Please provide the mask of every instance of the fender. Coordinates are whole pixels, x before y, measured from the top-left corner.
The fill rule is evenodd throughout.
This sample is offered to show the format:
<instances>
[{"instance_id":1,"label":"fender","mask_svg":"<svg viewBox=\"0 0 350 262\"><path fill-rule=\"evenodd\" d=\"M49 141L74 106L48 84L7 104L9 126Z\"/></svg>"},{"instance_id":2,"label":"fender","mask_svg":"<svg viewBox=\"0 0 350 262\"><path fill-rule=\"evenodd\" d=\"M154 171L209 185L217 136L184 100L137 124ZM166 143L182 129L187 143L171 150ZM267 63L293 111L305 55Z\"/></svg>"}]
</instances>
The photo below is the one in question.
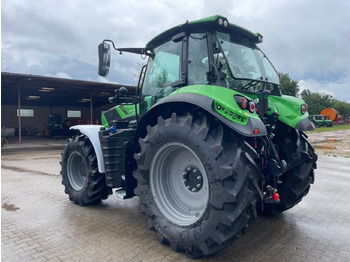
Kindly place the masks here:
<instances>
[{"instance_id":1,"label":"fender","mask_svg":"<svg viewBox=\"0 0 350 262\"><path fill-rule=\"evenodd\" d=\"M299 130L300 131L308 131L313 130L315 129L315 125L307 118L305 118L301 120L296 124L295 128Z\"/></svg>"},{"instance_id":2,"label":"fender","mask_svg":"<svg viewBox=\"0 0 350 262\"><path fill-rule=\"evenodd\" d=\"M201 94L191 93L175 93L163 99L153 106L142 118L140 124L138 128L137 134L140 134L141 130L144 126L152 117L161 115L163 110L164 110L169 106L174 103L179 104L184 103L193 105L195 107L199 107L201 108L218 119L230 128L240 134L244 136L250 137L254 137L267 135L266 128L261 120L256 118L248 117L246 125L242 125L234 122L225 117L221 114L217 113L214 108L214 99L210 97ZM253 132L258 128L259 133Z\"/></svg>"},{"instance_id":3,"label":"fender","mask_svg":"<svg viewBox=\"0 0 350 262\"><path fill-rule=\"evenodd\" d=\"M98 171L101 173L105 173L105 169L103 157L99 135L100 128L104 126L98 125L75 125L77 126L73 126L69 129L78 130L83 134L88 137L92 144L94 148L96 154L98 166Z\"/></svg>"}]
</instances>

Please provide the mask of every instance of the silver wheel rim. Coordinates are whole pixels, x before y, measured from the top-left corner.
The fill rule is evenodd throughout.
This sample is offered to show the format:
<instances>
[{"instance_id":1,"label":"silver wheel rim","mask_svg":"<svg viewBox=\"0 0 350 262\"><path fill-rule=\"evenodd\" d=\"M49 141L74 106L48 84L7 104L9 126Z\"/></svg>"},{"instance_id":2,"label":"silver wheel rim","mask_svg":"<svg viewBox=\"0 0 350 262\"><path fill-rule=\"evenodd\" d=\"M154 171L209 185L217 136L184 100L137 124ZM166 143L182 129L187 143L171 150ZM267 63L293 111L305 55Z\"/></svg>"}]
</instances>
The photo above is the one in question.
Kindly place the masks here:
<instances>
[{"instance_id":1,"label":"silver wheel rim","mask_svg":"<svg viewBox=\"0 0 350 262\"><path fill-rule=\"evenodd\" d=\"M67 167L68 179L70 183L71 186L77 191L81 190L84 186L87 180L87 165L84 158L82 154L78 152L73 152L69 157L67 163Z\"/></svg>"},{"instance_id":2,"label":"silver wheel rim","mask_svg":"<svg viewBox=\"0 0 350 262\"><path fill-rule=\"evenodd\" d=\"M166 218L177 225L186 226L190 225L198 221L203 215L207 206L209 195L209 191L207 175L204 167L196 154L188 147L180 143L172 142L164 145L156 152L151 163L150 172L150 185L153 197L157 207Z\"/></svg>"}]
</instances>

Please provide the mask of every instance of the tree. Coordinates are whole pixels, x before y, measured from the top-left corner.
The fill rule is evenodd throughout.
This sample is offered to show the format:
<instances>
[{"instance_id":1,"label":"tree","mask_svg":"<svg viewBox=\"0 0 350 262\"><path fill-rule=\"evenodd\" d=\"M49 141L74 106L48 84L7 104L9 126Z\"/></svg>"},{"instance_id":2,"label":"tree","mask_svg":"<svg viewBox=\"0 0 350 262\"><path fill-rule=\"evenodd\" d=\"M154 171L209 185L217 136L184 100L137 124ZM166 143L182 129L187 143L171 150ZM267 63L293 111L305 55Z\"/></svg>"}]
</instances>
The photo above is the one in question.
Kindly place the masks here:
<instances>
[{"instance_id":1,"label":"tree","mask_svg":"<svg viewBox=\"0 0 350 262\"><path fill-rule=\"evenodd\" d=\"M322 110L323 109L327 107L334 107L335 103L336 100L330 95L317 93L313 93L309 90L307 89L302 91L301 96L304 101L308 104L308 112L312 115L319 115Z\"/></svg>"},{"instance_id":2,"label":"tree","mask_svg":"<svg viewBox=\"0 0 350 262\"><path fill-rule=\"evenodd\" d=\"M333 109L334 107L338 112L341 115L345 117L349 114L350 114L350 103L342 102L344 101L335 100L333 105Z\"/></svg>"},{"instance_id":3,"label":"tree","mask_svg":"<svg viewBox=\"0 0 350 262\"><path fill-rule=\"evenodd\" d=\"M288 73L280 73L280 88L283 94L285 95L296 96L299 91L298 84L298 82L290 78Z\"/></svg>"},{"instance_id":4,"label":"tree","mask_svg":"<svg viewBox=\"0 0 350 262\"><path fill-rule=\"evenodd\" d=\"M307 89L302 91L301 96L304 101L308 104L308 112L312 115L319 115L322 110L323 109L328 107L336 109L340 115L345 116L347 116L350 112L350 104L346 102L340 101L335 99L330 95L325 94L313 93L309 90Z\"/></svg>"},{"instance_id":5,"label":"tree","mask_svg":"<svg viewBox=\"0 0 350 262\"><path fill-rule=\"evenodd\" d=\"M308 111L310 115L319 115L319 114L324 107L321 104L321 95L318 93L312 93L310 90L306 89L307 90L303 90L301 94L301 98L308 104Z\"/></svg>"}]
</instances>

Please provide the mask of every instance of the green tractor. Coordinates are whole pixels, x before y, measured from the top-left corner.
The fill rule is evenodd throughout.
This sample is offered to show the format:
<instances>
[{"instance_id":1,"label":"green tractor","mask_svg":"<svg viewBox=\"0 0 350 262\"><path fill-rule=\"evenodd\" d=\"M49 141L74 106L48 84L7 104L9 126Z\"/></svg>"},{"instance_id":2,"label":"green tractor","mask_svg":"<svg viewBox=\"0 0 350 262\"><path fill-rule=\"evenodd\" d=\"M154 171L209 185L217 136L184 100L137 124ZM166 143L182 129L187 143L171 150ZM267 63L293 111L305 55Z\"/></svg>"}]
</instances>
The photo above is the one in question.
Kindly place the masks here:
<instances>
[{"instance_id":1,"label":"green tractor","mask_svg":"<svg viewBox=\"0 0 350 262\"><path fill-rule=\"evenodd\" d=\"M314 127L332 127L332 121L328 119L327 118L326 116L322 115L309 115L309 118L311 122L316 126Z\"/></svg>"},{"instance_id":2,"label":"green tractor","mask_svg":"<svg viewBox=\"0 0 350 262\"><path fill-rule=\"evenodd\" d=\"M110 65L110 55L112 47L120 53L126 52L138 54L149 59L147 64L142 68L135 94L129 96L126 88L121 87L109 101L118 104L102 114L102 126L79 125L71 128L78 130L81 134L70 139L62 154L61 168L62 182L70 200L81 206L96 204L105 199L113 192L125 199L137 195L140 199L140 211L147 216L149 228L155 231L160 241L169 244L174 251L184 251L191 257L210 255L233 243L244 231L250 221L260 215L275 215L297 205L308 192L314 179L317 157L304 132L315 128L308 118L307 106L301 99L282 95L279 88L279 76L267 57L256 45L263 41L263 36L228 22L227 17L213 16L174 27L152 39L144 48L116 48L112 41L106 39L99 46L99 75L107 76Z\"/></svg>"}]
</instances>

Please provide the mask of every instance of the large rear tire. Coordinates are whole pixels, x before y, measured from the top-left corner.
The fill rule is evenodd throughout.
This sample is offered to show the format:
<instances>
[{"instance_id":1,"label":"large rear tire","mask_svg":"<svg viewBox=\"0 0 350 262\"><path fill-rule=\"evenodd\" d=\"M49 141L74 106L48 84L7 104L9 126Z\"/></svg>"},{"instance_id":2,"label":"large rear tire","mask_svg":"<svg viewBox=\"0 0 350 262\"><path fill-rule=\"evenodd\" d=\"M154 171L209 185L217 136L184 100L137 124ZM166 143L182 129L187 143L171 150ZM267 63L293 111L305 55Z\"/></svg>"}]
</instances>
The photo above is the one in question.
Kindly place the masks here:
<instances>
[{"instance_id":1,"label":"large rear tire","mask_svg":"<svg viewBox=\"0 0 350 262\"><path fill-rule=\"evenodd\" d=\"M97 167L97 158L93 147L89 139L85 136L76 136L75 138L69 139L62 153L61 169L62 183L65 187L65 193L68 194L70 200L79 205L83 206L97 204L103 199L107 199L109 193L111 193L111 189L107 188L104 174L99 173Z\"/></svg>"},{"instance_id":2,"label":"large rear tire","mask_svg":"<svg viewBox=\"0 0 350 262\"><path fill-rule=\"evenodd\" d=\"M185 250L190 257L197 257L214 253L230 244L238 238L247 225L249 220L251 211L255 210L254 194L250 188L249 178L257 172L247 156L242 150L241 141L219 123L203 115L194 117L190 115L179 116L174 113L171 118L165 119L159 116L157 125L147 127L147 136L139 141L141 152L135 155L138 165L138 170L133 173L138 182L135 192L141 199L140 211L147 215L149 228L156 231L160 242L169 243L172 249L176 251Z\"/></svg>"},{"instance_id":3,"label":"large rear tire","mask_svg":"<svg viewBox=\"0 0 350 262\"><path fill-rule=\"evenodd\" d=\"M293 128L292 128L280 123L276 131L275 143L278 145L279 149L280 158L286 160L287 164L294 166L288 169L286 173L281 176L282 184L278 185L277 187L280 197L280 203L276 205L273 205L273 211L282 212L293 207L301 201L303 197L307 195L310 189L310 185L314 183L314 170L316 167L317 156L312 146L307 140L306 134Z\"/></svg>"}]
</instances>

